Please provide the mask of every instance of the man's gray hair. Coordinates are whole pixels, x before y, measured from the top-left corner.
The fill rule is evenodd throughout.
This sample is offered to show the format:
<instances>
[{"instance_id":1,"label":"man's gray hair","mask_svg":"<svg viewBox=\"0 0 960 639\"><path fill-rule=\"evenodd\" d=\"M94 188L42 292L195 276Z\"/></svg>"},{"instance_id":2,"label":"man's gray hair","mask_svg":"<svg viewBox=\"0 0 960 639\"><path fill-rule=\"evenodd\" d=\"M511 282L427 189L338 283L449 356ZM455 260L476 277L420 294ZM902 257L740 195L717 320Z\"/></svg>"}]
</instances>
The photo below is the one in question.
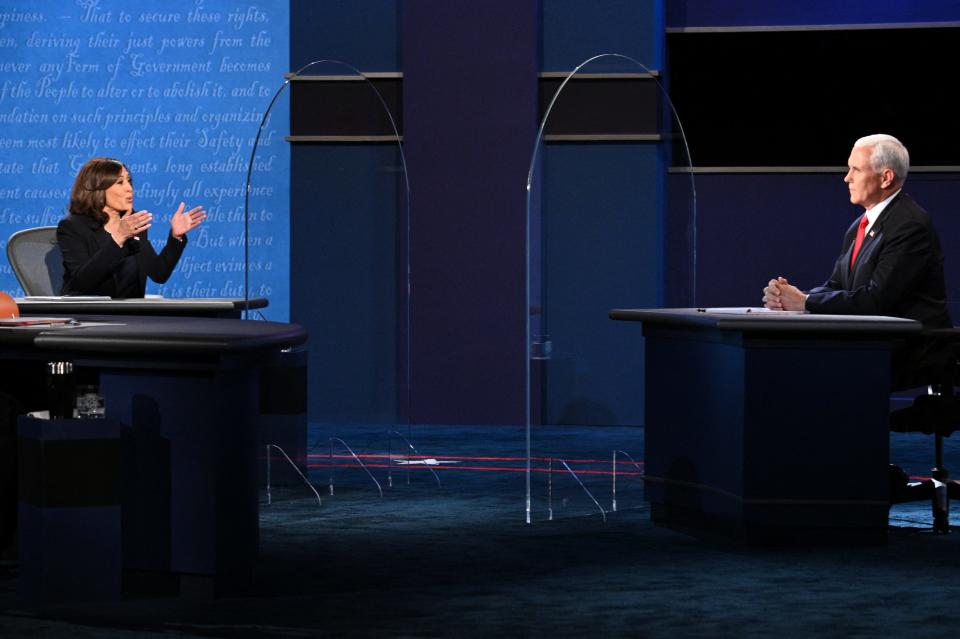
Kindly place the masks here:
<instances>
[{"instance_id":1,"label":"man's gray hair","mask_svg":"<svg viewBox=\"0 0 960 639\"><path fill-rule=\"evenodd\" d=\"M870 158L871 168L878 173L888 168L896 175L897 182L901 183L906 179L910 166L909 154L905 146L895 137L885 134L875 134L859 138L854 144L854 148L863 147L873 147Z\"/></svg>"}]
</instances>

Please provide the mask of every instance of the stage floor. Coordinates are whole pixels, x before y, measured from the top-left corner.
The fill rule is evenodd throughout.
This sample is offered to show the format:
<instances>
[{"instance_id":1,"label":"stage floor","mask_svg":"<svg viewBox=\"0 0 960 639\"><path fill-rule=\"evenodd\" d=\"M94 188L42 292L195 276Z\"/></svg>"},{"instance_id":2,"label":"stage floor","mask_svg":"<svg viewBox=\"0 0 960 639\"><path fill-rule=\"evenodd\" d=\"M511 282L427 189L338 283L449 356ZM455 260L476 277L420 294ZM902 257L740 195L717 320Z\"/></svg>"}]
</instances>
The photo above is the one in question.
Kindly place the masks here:
<instances>
[{"instance_id":1,"label":"stage floor","mask_svg":"<svg viewBox=\"0 0 960 639\"><path fill-rule=\"evenodd\" d=\"M804 634L878 636L901 632L915 637L947 635L960 621L960 611L949 604L960 591L955 579L960 560L960 532L945 536L927 535L919 527L929 522L929 506L920 503L893 510L888 545L755 548L695 537L651 525L636 468L618 458L617 512L612 512L612 452L621 449L642 463L643 428L565 427L535 429L532 524L525 524L525 439L522 427L402 427L310 425L310 478L323 503L304 485L277 486L261 491L261 554L256 582L250 593L217 599L200 590L172 598L131 597L119 602L30 609L15 599L16 563L8 557L0 566L0 636L139 637L160 634L194 637L239 637L378 636L392 637L583 636L759 636ZM917 476L928 471L933 446L928 436L892 435L892 460ZM340 442L334 447L334 495L329 494L330 437L342 438L378 481L384 494ZM947 460L960 470L959 441L947 440ZM397 431L417 449L413 453L395 434L387 443L388 432ZM596 501L559 462L564 459ZM387 467L388 458L402 455L407 463ZM960 523L960 508L953 506L953 521Z\"/></svg>"}]
</instances>

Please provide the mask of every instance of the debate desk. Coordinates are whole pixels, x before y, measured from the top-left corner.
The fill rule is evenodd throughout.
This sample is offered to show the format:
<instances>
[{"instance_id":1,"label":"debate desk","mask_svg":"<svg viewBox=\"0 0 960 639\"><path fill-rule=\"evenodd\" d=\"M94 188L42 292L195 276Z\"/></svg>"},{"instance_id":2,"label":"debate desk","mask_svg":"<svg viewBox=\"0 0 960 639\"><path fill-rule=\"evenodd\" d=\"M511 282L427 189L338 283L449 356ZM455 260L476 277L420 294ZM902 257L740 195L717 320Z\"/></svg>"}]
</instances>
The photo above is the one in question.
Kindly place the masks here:
<instances>
[{"instance_id":1,"label":"debate desk","mask_svg":"<svg viewBox=\"0 0 960 639\"><path fill-rule=\"evenodd\" d=\"M615 309L608 312L611 319L642 322L645 341L645 492L655 523L722 531L754 542L848 538L880 542L886 538L889 502L889 421L890 349L896 341L921 330L920 322L890 317L820 315L750 309L680 309Z\"/></svg>"},{"instance_id":2,"label":"debate desk","mask_svg":"<svg viewBox=\"0 0 960 639\"><path fill-rule=\"evenodd\" d=\"M106 417L122 424L122 478L123 558L125 571L132 575L208 578L220 592L251 582L258 545L258 504L255 465L255 442L259 403L259 370L272 364L286 349L306 342L306 330L294 324L214 318L74 315L80 326L0 328L0 362L5 386L19 378L32 387L43 386L42 363L69 359L76 367L98 369L101 393L106 399Z\"/></svg>"},{"instance_id":3,"label":"debate desk","mask_svg":"<svg viewBox=\"0 0 960 639\"><path fill-rule=\"evenodd\" d=\"M261 395L278 401L270 401L262 415L259 442L279 445L295 462L296 468L282 464L274 467L272 481L276 484L300 483L299 473L306 470L306 353L302 351L287 352L275 365L261 369ZM141 298L113 299L103 296L68 295L64 296L30 296L15 299L21 314L28 317L71 317L75 315L117 315L240 318L245 310L258 311L269 306L266 298L167 298L156 296ZM259 448L260 461L265 462L267 454L262 444ZM263 463L258 474L261 485L266 481ZM257 312L248 314L250 318L263 316ZM300 419L290 417L299 413ZM294 397L297 392L303 397Z\"/></svg>"}]
</instances>

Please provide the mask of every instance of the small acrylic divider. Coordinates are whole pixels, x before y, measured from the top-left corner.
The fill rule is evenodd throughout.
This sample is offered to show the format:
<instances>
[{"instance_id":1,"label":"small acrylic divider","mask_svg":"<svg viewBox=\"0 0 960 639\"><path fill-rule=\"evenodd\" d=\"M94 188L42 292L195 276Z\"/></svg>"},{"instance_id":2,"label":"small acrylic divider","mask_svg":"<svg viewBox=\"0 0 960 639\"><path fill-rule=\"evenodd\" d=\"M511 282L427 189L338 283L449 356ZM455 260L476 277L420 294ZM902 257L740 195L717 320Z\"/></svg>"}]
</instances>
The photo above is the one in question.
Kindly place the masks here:
<instances>
[{"instance_id":1,"label":"small acrylic divider","mask_svg":"<svg viewBox=\"0 0 960 639\"><path fill-rule=\"evenodd\" d=\"M279 151L271 145L288 140L294 165L290 175L299 176L298 188L307 188L310 206L289 211L291 255L299 249L301 269L305 259L310 263L310 273L293 273L290 298L302 299L329 299L321 318L292 316L291 320L305 325L309 331L309 396L332 413L310 416L317 421L350 424L382 424L409 437L410 365L410 182L397 120L389 105L395 96L378 88L385 74L367 74L347 62L320 58L288 74L269 100L251 144L243 201L243 298L262 297L270 261L279 269L283 249L277 236L269 243L271 215L264 215L266 172ZM288 470L282 441L267 438L259 450L282 469L291 486L301 480ZM269 317L273 304L262 313L245 314L249 319ZM290 111L289 121L271 118L271 113L281 113ZM316 179L303 181L305 165ZM278 467L274 467L273 488L278 485ZM297 238L311 237L309 246ZM361 134L374 129L378 135Z\"/></svg>"},{"instance_id":2,"label":"small acrylic divider","mask_svg":"<svg viewBox=\"0 0 960 639\"><path fill-rule=\"evenodd\" d=\"M545 110L533 147L526 184L527 212L526 250L527 260L526 442L525 522L568 516L596 516L604 521L609 511L642 505L642 429L622 429L624 439L590 447L572 439L570 425L616 423L618 416L590 395L590 379L581 380L578 367L589 369L599 355L580 345L584 321L574 313L589 312L589 321L608 322L607 311L614 306L657 306L657 291L668 285L686 305L695 305L697 238L696 188L689 149L681 121L657 72L633 58L613 52L589 57L563 78ZM550 121L572 84L609 79L653 82L657 91L637 95L656 95L656 135L549 135ZM655 266L626 272L603 272L586 255L582 269L569 267L577 258L562 244L566 238L575 252L599 236L596 229L635 239L630 252L642 251ZM604 300L590 300L597 308L582 309L576 292L632 278L646 282L617 290ZM581 117L603 119L606 105L598 104L596 114ZM642 370L642 349L630 366ZM629 393L642 394L641 377ZM663 245L668 243L672 262L656 252L669 250ZM616 200L626 192L628 202Z\"/></svg>"},{"instance_id":3,"label":"small acrylic divider","mask_svg":"<svg viewBox=\"0 0 960 639\"><path fill-rule=\"evenodd\" d=\"M316 462L308 467L319 472L326 471L328 497L336 495L336 480L338 473L351 472L351 488L355 487L357 478L364 474L370 482L360 481L369 488L371 483L376 492L367 490L368 494L384 498L384 484L389 489L394 487L393 469L404 469L405 484L409 486L413 469L426 469L432 476L438 490L442 487L442 481L436 471L431 467L431 463L440 464L435 458L425 455L405 436L395 430L390 429L381 433L358 453L353 447L340 437L332 436L326 439L327 452L308 455ZM300 478L308 491L316 497L318 507L322 507L324 502L313 482L298 469L297 465L279 445L266 444L266 504L273 505L273 487L271 479L275 463L292 469ZM385 476L378 480L376 471L385 470ZM322 441L311 447L319 452ZM299 491L284 494L297 495Z\"/></svg>"},{"instance_id":4,"label":"small acrylic divider","mask_svg":"<svg viewBox=\"0 0 960 639\"><path fill-rule=\"evenodd\" d=\"M535 520L553 520L562 518L595 516L605 523L610 514L625 510L643 508L643 490L644 470L642 461L638 461L628 452L615 449L604 455L582 457L575 454L563 456L534 457L531 461L533 474L538 478L534 480L537 491L534 496ZM581 448L581 444L571 443L565 448ZM539 442L542 448L548 448L546 442ZM554 447L564 447L553 442Z\"/></svg>"}]
</instances>

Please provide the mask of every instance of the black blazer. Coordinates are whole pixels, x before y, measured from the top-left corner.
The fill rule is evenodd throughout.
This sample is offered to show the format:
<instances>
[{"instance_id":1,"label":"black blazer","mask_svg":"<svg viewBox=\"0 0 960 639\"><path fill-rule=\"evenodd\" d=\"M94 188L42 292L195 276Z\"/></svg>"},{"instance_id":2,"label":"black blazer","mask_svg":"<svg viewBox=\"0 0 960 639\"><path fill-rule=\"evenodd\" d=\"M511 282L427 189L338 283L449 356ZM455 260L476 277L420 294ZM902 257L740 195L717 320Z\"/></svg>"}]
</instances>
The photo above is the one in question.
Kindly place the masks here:
<instances>
[{"instance_id":1,"label":"black blazer","mask_svg":"<svg viewBox=\"0 0 960 639\"><path fill-rule=\"evenodd\" d=\"M865 238L852 271L850 267L850 259L859 223L859 218L852 223L845 234L840 255L828 281L809 292L805 307L812 313L881 315L907 318L920 321L928 328L951 327L951 322L947 308L942 252L939 239L929 216L910 196L901 191L884 209Z\"/></svg>"},{"instance_id":2,"label":"black blazer","mask_svg":"<svg viewBox=\"0 0 960 639\"><path fill-rule=\"evenodd\" d=\"M129 238L122 247L118 246L109 233L105 231L102 224L91 217L69 214L59 222L57 229L57 240L63 256L64 279L60 295L76 294L117 296L116 274L124 257L135 254L138 273L139 297L144 297L147 276L157 283L164 283L170 277L186 245L186 236L180 241L168 235L166 244L158 256L148 239L146 231L138 235L139 239Z\"/></svg>"}]
</instances>

